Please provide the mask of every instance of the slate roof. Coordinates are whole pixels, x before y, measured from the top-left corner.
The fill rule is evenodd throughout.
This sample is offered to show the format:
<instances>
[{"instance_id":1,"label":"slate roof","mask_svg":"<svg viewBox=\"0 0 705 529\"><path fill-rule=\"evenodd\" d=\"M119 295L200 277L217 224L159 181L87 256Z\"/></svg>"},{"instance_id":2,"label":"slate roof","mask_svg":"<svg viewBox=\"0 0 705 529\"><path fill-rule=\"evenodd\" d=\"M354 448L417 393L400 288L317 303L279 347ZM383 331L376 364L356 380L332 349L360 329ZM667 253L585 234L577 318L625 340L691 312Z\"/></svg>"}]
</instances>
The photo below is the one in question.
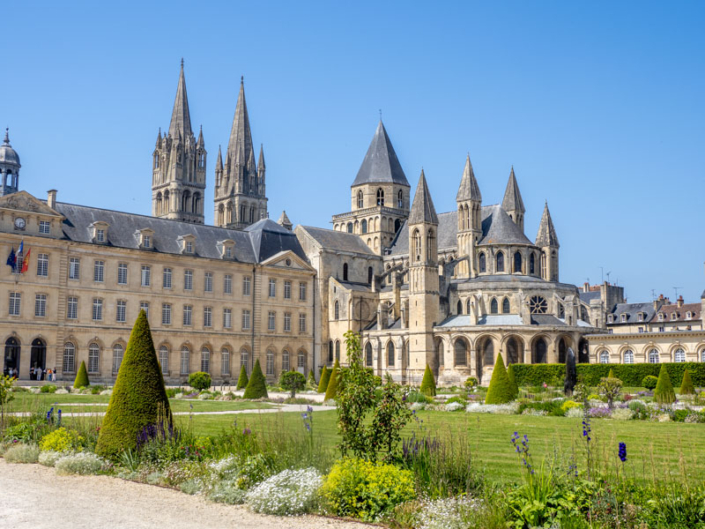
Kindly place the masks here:
<instances>
[{"instance_id":1,"label":"slate roof","mask_svg":"<svg viewBox=\"0 0 705 529\"><path fill-rule=\"evenodd\" d=\"M421 173L415 194L408 221L409 224L429 223L438 224L438 219L426 181L423 169Z\"/></svg>"},{"instance_id":2,"label":"slate roof","mask_svg":"<svg viewBox=\"0 0 705 529\"><path fill-rule=\"evenodd\" d=\"M518 210L523 213L525 213L525 209L513 168L512 166L502 205L503 209L506 211Z\"/></svg>"},{"instance_id":3,"label":"slate roof","mask_svg":"<svg viewBox=\"0 0 705 529\"><path fill-rule=\"evenodd\" d=\"M367 255L376 255L358 235L316 227L306 226L300 226L325 249L335 251L343 251L359 253Z\"/></svg>"},{"instance_id":4,"label":"slate roof","mask_svg":"<svg viewBox=\"0 0 705 529\"><path fill-rule=\"evenodd\" d=\"M536 246L543 247L553 246L558 247L560 246L558 240L556 232L550 214L547 203L546 204L542 216L536 239Z\"/></svg>"},{"instance_id":5,"label":"slate roof","mask_svg":"<svg viewBox=\"0 0 705 529\"><path fill-rule=\"evenodd\" d=\"M675 303L667 305L662 305L657 312L663 312L666 317L664 322L688 322L694 320L699 320L701 317L701 303L696 303L684 304L680 307ZM691 318L687 320L686 316L687 312L691 312ZM676 317L674 320L672 316L675 312Z\"/></svg>"},{"instance_id":6,"label":"slate roof","mask_svg":"<svg viewBox=\"0 0 705 529\"><path fill-rule=\"evenodd\" d=\"M558 318L552 315L546 314L535 314L531 316L531 325L548 326L564 326L566 325L565 321Z\"/></svg>"},{"instance_id":7,"label":"slate roof","mask_svg":"<svg viewBox=\"0 0 705 529\"><path fill-rule=\"evenodd\" d=\"M374 136L352 186L356 186L371 183L394 183L402 185L409 186L408 182L381 119Z\"/></svg>"},{"instance_id":8,"label":"slate roof","mask_svg":"<svg viewBox=\"0 0 705 529\"><path fill-rule=\"evenodd\" d=\"M579 292L580 300L585 303L589 304L591 300L600 299L601 299L601 295L600 291L591 291L587 292L581 291Z\"/></svg>"},{"instance_id":9,"label":"slate roof","mask_svg":"<svg viewBox=\"0 0 705 529\"><path fill-rule=\"evenodd\" d=\"M482 226L483 236L478 245L503 244L524 244L533 246L533 243L526 237L522 231L512 220L501 206L496 205L486 206L482 208Z\"/></svg>"},{"instance_id":10,"label":"slate roof","mask_svg":"<svg viewBox=\"0 0 705 529\"><path fill-rule=\"evenodd\" d=\"M466 162L461 181L456 197L456 201L476 200L481 202L482 198L479 186L475 177L473 168L468 153L466 160Z\"/></svg>"},{"instance_id":11,"label":"slate roof","mask_svg":"<svg viewBox=\"0 0 705 529\"><path fill-rule=\"evenodd\" d=\"M230 239L234 241L234 260L241 262L254 263L261 262L282 251L290 250L302 258L307 259L295 235L269 219L264 219L248 227L246 231L235 230L183 222L103 209L57 202L54 209L65 217L62 227L65 238L76 242L93 243L91 224L100 220L109 224L107 245L115 247L139 249L139 239L135 232L146 228L154 231L152 251L170 254L182 254L178 238L185 235L192 235L196 236L195 249L195 256L216 259L222 259L217 242Z\"/></svg>"},{"instance_id":12,"label":"slate roof","mask_svg":"<svg viewBox=\"0 0 705 529\"><path fill-rule=\"evenodd\" d=\"M623 323L628 324L647 322L651 321L655 317L656 312L652 303L624 303L620 304L617 304L611 313L614 316L614 320L613 324L619 324ZM640 311L645 314L642 322L638 321L637 315ZM621 321L622 313L627 316L625 323Z\"/></svg>"},{"instance_id":13,"label":"slate roof","mask_svg":"<svg viewBox=\"0 0 705 529\"><path fill-rule=\"evenodd\" d=\"M515 314L505 314L501 315L495 314L491 314L478 318L477 326L490 326L524 325L523 324L521 317ZM436 326L445 328L452 327L457 327L474 326L469 315L452 315L438 325Z\"/></svg>"}]
</instances>

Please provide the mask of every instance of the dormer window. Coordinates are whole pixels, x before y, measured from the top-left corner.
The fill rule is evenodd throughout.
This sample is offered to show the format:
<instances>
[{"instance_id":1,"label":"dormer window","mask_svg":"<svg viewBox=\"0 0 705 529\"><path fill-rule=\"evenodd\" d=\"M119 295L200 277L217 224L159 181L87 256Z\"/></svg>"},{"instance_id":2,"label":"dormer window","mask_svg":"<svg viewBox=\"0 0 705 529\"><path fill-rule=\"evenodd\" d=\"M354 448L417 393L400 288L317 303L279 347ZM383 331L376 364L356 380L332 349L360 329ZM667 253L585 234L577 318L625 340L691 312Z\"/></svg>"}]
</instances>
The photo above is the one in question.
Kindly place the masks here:
<instances>
[{"instance_id":1,"label":"dormer window","mask_svg":"<svg viewBox=\"0 0 705 529\"><path fill-rule=\"evenodd\" d=\"M191 234L179 236L177 240L182 254L187 254L191 255L195 254L196 237Z\"/></svg>"},{"instance_id":2,"label":"dormer window","mask_svg":"<svg viewBox=\"0 0 705 529\"><path fill-rule=\"evenodd\" d=\"M627 321L627 316L626 314L622 314L621 317L621 322L623 323Z\"/></svg>"},{"instance_id":3,"label":"dormer window","mask_svg":"<svg viewBox=\"0 0 705 529\"><path fill-rule=\"evenodd\" d=\"M677 319L677 315L675 312L671 314L671 320L674 321Z\"/></svg>"},{"instance_id":4,"label":"dormer window","mask_svg":"<svg viewBox=\"0 0 705 529\"><path fill-rule=\"evenodd\" d=\"M235 252L234 251L235 241L228 239L226 240L218 241L217 246L222 259L234 259Z\"/></svg>"},{"instance_id":5,"label":"dormer window","mask_svg":"<svg viewBox=\"0 0 705 529\"><path fill-rule=\"evenodd\" d=\"M658 316L658 320L660 321L664 321L665 319L665 314L663 313L659 313Z\"/></svg>"},{"instance_id":6,"label":"dormer window","mask_svg":"<svg viewBox=\"0 0 705 529\"><path fill-rule=\"evenodd\" d=\"M608 323L613 323L614 321L614 316L610 314L609 316L608 314Z\"/></svg>"},{"instance_id":7,"label":"dormer window","mask_svg":"<svg viewBox=\"0 0 705 529\"><path fill-rule=\"evenodd\" d=\"M92 236L93 242L100 244L106 244L108 241L108 228L109 226L106 222L98 221L93 223L90 227L92 231Z\"/></svg>"},{"instance_id":8,"label":"dormer window","mask_svg":"<svg viewBox=\"0 0 705 529\"><path fill-rule=\"evenodd\" d=\"M148 235L144 235L142 239L142 246L145 248L151 248L151 236Z\"/></svg>"},{"instance_id":9,"label":"dormer window","mask_svg":"<svg viewBox=\"0 0 705 529\"><path fill-rule=\"evenodd\" d=\"M692 318L692 314L689 310L686 314L686 319L690 319Z\"/></svg>"},{"instance_id":10,"label":"dormer window","mask_svg":"<svg viewBox=\"0 0 705 529\"><path fill-rule=\"evenodd\" d=\"M186 247L185 252L190 254L193 253L193 242L189 241L186 242Z\"/></svg>"},{"instance_id":11,"label":"dormer window","mask_svg":"<svg viewBox=\"0 0 705 529\"><path fill-rule=\"evenodd\" d=\"M644 313L640 313L642 312L638 313L637 314L637 320L640 322L644 321Z\"/></svg>"},{"instance_id":12,"label":"dormer window","mask_svg":"<svg viewBox=\"0 0 705 529\"><path fill-rule=\"evenodd\" d=\"M143 230L138 230L135 234L137 238L141 249L152 249L154 245L154 231L148 228L141 229Z\"/></svg>"}]
</instances>

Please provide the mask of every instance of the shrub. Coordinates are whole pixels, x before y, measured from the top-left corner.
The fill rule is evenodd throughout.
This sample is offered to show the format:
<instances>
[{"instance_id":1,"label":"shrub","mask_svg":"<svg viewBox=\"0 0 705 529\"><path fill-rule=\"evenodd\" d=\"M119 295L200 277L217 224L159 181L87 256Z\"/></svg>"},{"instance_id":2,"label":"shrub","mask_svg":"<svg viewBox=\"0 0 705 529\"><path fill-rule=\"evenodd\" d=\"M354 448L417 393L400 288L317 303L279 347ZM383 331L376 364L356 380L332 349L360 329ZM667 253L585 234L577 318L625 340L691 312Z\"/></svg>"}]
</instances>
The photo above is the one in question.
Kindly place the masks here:
<instances>
[{"instance_id":1,"label":"shrub","mask_svg":"<svg viewBox=\"0 0 705 529\"><path fill-rule=\"evenodd\" d=\"M413 525L422 529L461 529L481 527L502 527L506 524L488 525L488 518L497 517L491 513L481 500L465 496L455 498L441 498L425 503L418 513L418 525Z\"/></svg>"},{"instance_id":2,"label":"shrub","mask_svg":"<svg viewBox=\"0 0 705 529\"><path fill-rule=\"evenodd\" d=\"M450 402L445 405L445 411L451 412L460 411L465 409L465 405L461 402L455 401L457 402Z\"/></svg>"},{"instance_id":3,"label":"shrub","mask_svg":"<svg viewBox=\"0 0 705 529\"><path fill-rule=\"evenodd\" d=\"M616 378L603 378L598 386L599 394L607 400L608 406L611 410L613 408L613 404L621 392L622 385L622 381Z\"/></svg>"},{"instance_id":4,"label":"shrub","mask_svg":"<svg viewBox=\"0 0 705 529\"><path fill-rule=\"evenodd\" d=\"M428 396L436 396L436 385L434 377L428 364L426 366L420 389L421 393Z\"/></svg>"},{"instance_id":5,"label":"shrub","mask_svg":"<svg viewBox=\"0 0 705 529\"><path fill-rule=\"evenodd\" d=\"M648 375L642 379L641 386L642 386L649 390L653 390L656 388L658 381L658 377L652 375Z\"/></svg>"},{"instance_id":6,"label":"shrub","mask_svg":"<svg viewBox=\"0 0 705 529\"><path fill-rule=\"evenodd\" d=\"M153 343L148 321L145 312L141 310L133 328L113 390L106 413L103 419L96 448L96 454L111 458L123 451L136 448L138 434L147 426L156 424L160 416L171 424L171 412L162 374Z\"/></svg>"},{"instance_id":7,"label":"shrub","mask_svg":"<svg viewBox=\"0 0 705 529\"><path fill-rule=\"evenodd\" d=\"M688 370L686 369L684 372L683 378L680 390L681 395L695 395L695 390Z\"/></svg>"},{"instance_id":8,"label":"shrub","mask_svg":"<svg viewBox=\"0 0 705 529\"><path fill-rule=\"evenodd\" d=\"M628 408L619 408L612 410L611 418L617 420L631 420L634 416L634 412Z\"/></svg>"},{"instance_id":9,"label":"shrub","mask_svg":"<svg viewBox=\"0 0 705 529\"><path fill-rule=\"evenodd\" d=\"M471 376L466 379L464 385L466 389L470 389L475 387L478 385L478 381L476 377Z\"/></svg>"},{"instance_id":10,"label":"shrub","mask_svg":"<svg viewBox=\"0 0 705 529\"><path fill-rule=\"evenodd\" d=\"M267 398L268 394L266 386L266 381L260 366L259 359L257 359L254 366L251 377L245 390L243 397L246 399L252 399Z\"/></svg>"},{"instance_id":11,"label":"shrub","mask_svg":"<svg viewBox=\"0 0 705 529\"><path fill-rule=\"evenodd\" d=\"M49 384L42 386L40 389L40 393L49 393L54 394L57 390L57 386L50 384Z\"/></svg>"},{"instance_id":12,"label":"shrub","mask_svg":"<svg viewBox=\"0 0 705 529\"><path fill-rule=\"evenodd\" d=\"M324 366L322 371L320 381L319 379L318 390L317 388L318 393L325 393L330 379L330 372L327 368L327 366Z\"/></svg>"},{"instance_id":13,"label":"shrub","mask_svg":"<svg viewBox=\"0 0 705 529\"><path fill-rule=\"evenodd\" d=\"M561 407L564 412L567 412L569 409L582 407L581 406L580 404L576 402L571 400L568 400L563 403Z\"/></svg>"},{"instance_id":14,"label":"shrub","mask_svg":"<svg viewBox=\"0 0 705 529\"><path fill-rule=\"evenodd\" d=\"M87 475L96 474L100 472L105 461L100 457L93 453L89 452L84 452L76 454L68 455L59 459L54 463L58 474L66 475L70 474Z\"/></svg>"},{"instance_id":15,"label":"shrub","mask_svg":"<svg viewBox=\"0 0 705 529\"><path fill-rule=\"evenodd\" d=\"M448 404L459 403L466 407L468 401L464 398L456 395L445 401L446 405Z\"/></svg>"},{"instance_id":16,"label":"shrub","mask_svg":"<svg viewBox=\"0 0 705 529\"><path fill-rule=\"evenodd\" d=\"M544 412L545 415L556 416L565 416L566 410L564 410L561 401L542 401L540 402L534 402L524 403L519 406L519 413L523 414L527 410L532 410L538 412Z\"/></svg>"},{"instance_id":17,"label":"shrub","mask_svg":"<svg viewBox=\"0 0 705 529\"><path fill-rule=\"evenodd\" d=\"M419 391L411 390L407 395L406 402L411 403L425 403L432 402L432 399L426 396Z\"/></svg>"},{"instance_id":18,"label":"shrub","mask_svg":"<svg viewBox=\"0 0 705 529\"><path fill-rule=\"evenodd\" d=\"M518 414L520 405L515 401L506 404L490 405L475 403L470 403L466 408L466 412L471 413L484 413L506 415Z\"/></svg>"},{"instance_id":19,"label":"shrub","mask_svg":"<svg viewBox=\"0 0 705 529\"><path fill-rule=\"evenodd\" d=\"M8 463L37 463L40 451L37 445L29 444L24 444L18 443L8 449L4 454L5 461Z\"/></svg>"},{"instance_id":20,"label":"shrub","mask_svg":"<svg viewBox=\"0 0 705 529\"><path fill-rule=\"evenodd\" d=\"M294 398L297 391L304 389L306 382L305 376L301 373L294 371L290 371L281 373L279 384L284 390L291 392L291 398Z\"/></svg>"},{"instance_id":21,"label":"shrub","mask_svg":"<svg viewBox=\"0 0 705 529\"><path fill-rule=\"evenodd\" d=\"M514 364L510 364L508 368L507 373L511 385L512 391L512 398L515 399L519 396L519 388L516 382L514 370Z\"/></svg>"},{"instance_id":22,"label":"shrub","mask_svg":"<svg viewBox=\"0 0 705 529\"><path fill-rule=\"evenodd\" d=\"M322 478L316 469L310 468L309 469L297 470L288 469L269 478L252 489L246 496L246 502L250 508L256 512L274 515L297 515L312 511L318 504L319 492L322 482Z\"/></svg>"},{"instance_id":23,"label":"shrub","mask_svg":"<svg viewBox=\"0 0 705 529\"><path fill-rule=\"evenodd\" d=\"M501 352L497 357L485 401L486 404L502 404L507 403L513 400L513 391L511 383L507 374Z\"/></svg>"},{"instance_id":24,"label":"shrub","mask_svg":"<svg viewBox=\"0 0 705 529\"><path fill-rule=\"evenodd\" d=\"M334 513L339 516L349 516L372 522L376 521L385 513L394 508L398 504L415 498L414 479L412 472L400 469L392 465L370 462L359 459L347 459L338 462L334 465L322 488L322 493Z\"/></svg>"},{"instance_id":25,"label":"shrub","mask_svg":"<svg viewBox=\"0 0 705 529\"><path fill-rule=\"evenodd\" d=\"M69 454L63 452L59 452L50 450L48 451L40 451L38 458L38 463L44 466L50 467L54 467L57 460Z\"/></svg>"},{"instance_id":26,"label":"shrub","mask_svg":"<svg viewBox=\"0 0 705 529\"><path fill-rule=\"evenodd\" d=\"M340 366L337 360L336 361L330 375L330 379L328 385L326 389L324 401L333 400L337 397L338 390Z\"/></svg>"},{"instance_id":27,"label":"shrub","mask_svg":"<svg viewBox=\"0 0 705 529\"><path fill-rule=\"evenodd\" d=\"M246 369L244 365L242 365L237 383L236 390L240 390L246 388L249 382L249 381Z\"/></svg>"},{"instance_id":28,"label":"shrub","mask_svg":"<svg viewBox=\"0 0 705 529\"><path fill-rule=\"evenodd\" d=\"M89 380L87 371L85 361L82 361L73 384L73 388L81 388L89 386Z\"/></svg>"},{"instance_id":29,"label":"shrub","mask_svg":"<svg viewBox=\"0 0 705 529\"><path fill-rule=\"evenodd\" d=\"M75 430L71 430L61 427L45 435L40 441L39 446L41 451L53 451L58 452L81 451L85 445L85 439Z\"/></svg>"},{"instance_id":30,"label":"shrub","mask_svg":"<svg viewBox=\"0 0 705 529\"><path fill-rule=\"evenodd\" d=\"M219 503L223 503L233 505L244 504L247 491L239 487L237 482L232 480L218 481L206 494L207 498L211 501Z\"/></svg>"},{"instance_id":31,"label":"shrub","mask_svg":"<svg viewBox=\"0 0 705 529\"><path fill-rule=\"evenodd\" d=\"M657 385L654 391L654 400L660 404L670 404L675 402L675 395L668 371L664 363L662 364Z\"/></svg>"},{"instance_id":32,"label":"shrub","mask_svg":"<svg viewBox=\"0 0 705 529\"><path fill-rule=\"evenodd\" d=\"M311 369L307 378L306 385L307 389L316 391L318 385L316 381L315 376L313 369Z\"/></svg>"},{"instance_id":33,"label":"shrub","mask_svg":"<svg viewBox=\"0 0 705 529\"><path fill-rule=\"evenodd\" d=\"M188 385L197 390L200 391L206 390L210 388L212 380L210 374L205 372L199 371L190 374L188 378Z\"/></svg>"},{"instance_id":34,"label":"shrub","mask_svg":"<svg viewBox=\"0 0 705 529\"><path fill-rule=\"evenodd\" d=\"M614 373L614 369L612 368L610 368L607 378L617 378Z\"/></svg>"}]
</instances>

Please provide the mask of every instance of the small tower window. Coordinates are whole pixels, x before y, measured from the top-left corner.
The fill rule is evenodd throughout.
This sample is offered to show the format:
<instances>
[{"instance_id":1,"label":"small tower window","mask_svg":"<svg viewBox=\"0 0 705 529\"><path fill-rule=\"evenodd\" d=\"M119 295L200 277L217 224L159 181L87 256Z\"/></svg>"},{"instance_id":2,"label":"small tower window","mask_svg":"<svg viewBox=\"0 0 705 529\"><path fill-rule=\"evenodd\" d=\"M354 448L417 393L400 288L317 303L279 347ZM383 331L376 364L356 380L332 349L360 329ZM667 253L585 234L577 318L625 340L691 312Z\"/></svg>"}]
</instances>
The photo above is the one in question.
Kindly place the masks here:
<instances>
[{"instance_id":1,"label":"small tower window","mask_svg":"<svg viewBox=\"0 0 705 529\"><path fill-rule=\"evenodd\" d=\"M363 193L362 191L358 191L357 196L357 206L359 209L364 207L364 200Z\"/></svg>"},{"instance_id":2,"label":"small tower window","mask_svg":"<svg viewBox=\"0 0 705 529\"><path fill-rule=\"evenodd\" d=\"M504 298L503 302L502 311L504 314L508 314L510 311L510 303L508 298Z\"/></svg>"},{"instance_id":3,"label":"small tower window","mask_svg":"<svg viewBox=\"0 0 705 529\"><path fill-rule=\"evenodd\" d=\"M346 263L344 263L343 268L343 279L344 281L348 281L348 264Z\"/></svg>"},{"instance_id":4,"label":"small tower window","mask_svg":"<svg viewBox=\"0 0 705 529\"><path fill-rule=\"evenodd\" d=\"M399 209L403 209L404 202L403 199L403 191L401 190L398 191L398 197L397 195L398 200L397 204Z\"/></svg>"},{"instance_id":5,"label":"small tower window","mask_svg":"<svg viewBox=\"0 0 705 529\"><path fill-rule=\"evenodd\" d=\"M368 284L370 284L371 285L373 281L373 269L372 267L368 267Z\"/></svg>"},{"instance_id":6,"label":"small tower window","mask_svg":"<svg viewBox=\"0 0 705 529\"><path fill-rule=\"evenodd\" d=\"M533 275L534 273L535 275L535 257L534 253L531 253L529 259L529 274Z\"/></svg>"},{"instance_id":7,"label":"small tower window","mask_svg":"<svg viewBox=\"0 0 705 529\"><path fill-rule=\"evenodd\" d=\"M491 302L490 311L493 314L497 314L498 312L498 304L497 300L493 298Z\"/></svg>"},{"instance_id":8,"label":"small tower window","mask_svg":"<svg viewBox=\"0 0 705 529\"><path fill-rule=\"evenodd\" d=\"M361 230L362 234L366 234L368 230L367 220L365 220L363 219L361 223Z\"/></svg>"},{"instance_id":9,"label":"small tower window","mask_svg":"<svg viewBox=\"0 0 705 529\"><path fill-rule=\"evenodd\" d=\"M514 255L514 273L521 273L522 271L522 256L521 254L518 250Z\"/></svg>"},{"instance_id":10,"label":"small tower window","mask_svg":"<svg viewBox=\"0 0 705 529\"><path fill-rule=\"evenodd\" d=\"M501 252L497 254L496 259L496 271L499 272L503 272L504 270L504 256L502 252Z\"/></svg>"},{"instance_id":11,"label":"small tower window","mask_svg":"<svg viewBox=\"0 0 705 529\"><path fill-rule=\"evenodd\" d=\"M377 191L377 205L380 206L384 206L384 192L380 187Z\"/></svg>"},{"instance_id":12,"label":"small tower window","mask_svg":"<svg viewBox=\"0 0 705 529\"><path fill-rule=\"evenodd\" d=\"M421 259L420 253L421 245L421 236L418 229L413 232L413 246L412 251L416 261L420 261Z\"/></svg>"},{"instance_id":13,"label":"small tower window","mask_svg":"<svg viewBox=\"0 0 705 529\"><path fill-rule=\"evenodd\" d=\"M435 248L435 236L433 230L429 230L427 237L427 248L426 261L430 261L434 258Z\"/></svg>"},{"instance_id":14,"label":"small tower window","mask_svg":"<svg viewBox=\"0 0 705 529\"><path fill-rule=\"evenodd\" d=\"M335 320L339 320L340 318L340 306L339 301L336 300L335 302L334 309L334 318Z\"/></svg>"},{"instance_id":15,"label":"small tower window","mask_svg":"<svg viewBox=\"0 0 705 529\"><path fill-rule=\"evenodd\" d=\"M479 260L479 269L480 273L485 273L486 271L486 256L484 252L480 253Z\"/></svg>"}]
</instances>

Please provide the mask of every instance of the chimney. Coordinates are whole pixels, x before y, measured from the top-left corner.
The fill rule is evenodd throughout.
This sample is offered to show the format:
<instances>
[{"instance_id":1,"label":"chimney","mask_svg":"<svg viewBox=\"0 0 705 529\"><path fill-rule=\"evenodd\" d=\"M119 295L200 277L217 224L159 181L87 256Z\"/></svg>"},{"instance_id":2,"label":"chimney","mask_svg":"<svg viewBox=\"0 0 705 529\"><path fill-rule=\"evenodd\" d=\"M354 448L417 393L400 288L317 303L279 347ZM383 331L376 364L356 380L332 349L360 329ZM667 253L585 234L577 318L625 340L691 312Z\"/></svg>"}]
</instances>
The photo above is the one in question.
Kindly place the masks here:
<instances>
[{"instance_id":1,"label":"chimney","mask_svg":"<svg viewBox=\"0 0 705 529\"><path fill-rule=\"evenodd\" d=\"M583 292L589 292L590 290L590 286L588 282L585 282L583 286Z\"/></svg>"},{"instance_id":2,"label":"chimney","mask_svg":"<svg viewBox=\"0 0 705 529\"><path fill-rule=\"evenodd\" d=\"M683 306L684 302L682 295L677 299L677 305L679 308Z\"/></svg>"},{"instance_id":3,"label":"chimney","mask_svg":"<svg viewBox=\"0 0 705 529\"><path fill-rule=\"evenodd\" d=\"M654 310L657 311L659 306L659 300L657 299L658 300L654 300L653 303Z\"/></svg>"},{"instance_id":4,"label":"chimney","mask_svg":"<svg viewBox=\"0 0 705 529\"><path fill-rule=\"evenodd\" d=\"M47 205L51 208L54 209L56 205L57 190L53 189L52 189L48 191Z\"/></svg>"}]
</instances>

